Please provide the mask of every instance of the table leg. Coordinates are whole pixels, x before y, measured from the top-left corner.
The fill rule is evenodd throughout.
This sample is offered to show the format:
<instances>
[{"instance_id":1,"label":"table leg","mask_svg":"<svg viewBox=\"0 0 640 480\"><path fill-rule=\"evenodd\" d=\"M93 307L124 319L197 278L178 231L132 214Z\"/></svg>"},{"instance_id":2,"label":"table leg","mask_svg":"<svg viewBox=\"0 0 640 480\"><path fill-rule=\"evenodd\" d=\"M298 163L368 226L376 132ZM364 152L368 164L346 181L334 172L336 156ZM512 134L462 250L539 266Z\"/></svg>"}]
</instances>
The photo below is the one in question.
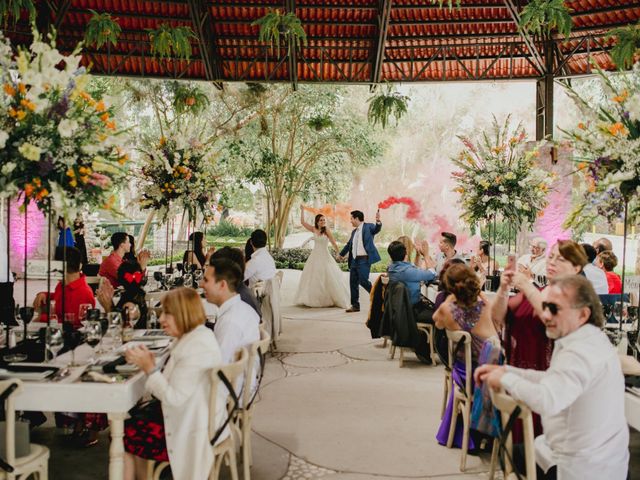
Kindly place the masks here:
<instances>
[{"instance_id":1,"label":"table leg","mask_svg":"<svg viewBox=\"0 0 640 480\"><path fill-rule=\"evenodd\" d=\"M108 417L110 424L111 443L109 453L109 480L122 480L124 475L124 446L123 442L124 430L124 420L126 416L126 413L109 413Z\"/></svg>"}]
</instances>

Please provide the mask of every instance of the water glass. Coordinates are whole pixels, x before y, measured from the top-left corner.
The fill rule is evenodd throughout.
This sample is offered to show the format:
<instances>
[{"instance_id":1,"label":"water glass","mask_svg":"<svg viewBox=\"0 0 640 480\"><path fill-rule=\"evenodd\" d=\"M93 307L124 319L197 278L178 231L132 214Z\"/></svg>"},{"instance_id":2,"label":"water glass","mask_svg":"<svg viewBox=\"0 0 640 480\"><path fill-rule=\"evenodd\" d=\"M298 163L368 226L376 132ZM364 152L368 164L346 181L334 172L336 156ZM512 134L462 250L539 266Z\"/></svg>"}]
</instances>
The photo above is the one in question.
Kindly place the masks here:
<instances>
[{"instance_id":1,"label":"water glass","mask_svg":"<svg viewBox=\"0 0 640 480\"><path fill-rule=\"evenodd\" d=\"M64 341L63 334L62 330L58 324L51 324L46 328L45 337L45 343L47 350L51 352L52 356L52 363L56 357L58 352L62 349L64 345Z\"/></svg>"},{"instance_id":2,"label":"water glass","mask_svg":"<svg viewBox=\"0 0 640 480\"><path fill-rule=\"evenodd\" d=\"M492 280L491 278L487 278L485 281L484 286L484 290L485 292L489 292L492 291Z\"/></svg>"}]
</instances>

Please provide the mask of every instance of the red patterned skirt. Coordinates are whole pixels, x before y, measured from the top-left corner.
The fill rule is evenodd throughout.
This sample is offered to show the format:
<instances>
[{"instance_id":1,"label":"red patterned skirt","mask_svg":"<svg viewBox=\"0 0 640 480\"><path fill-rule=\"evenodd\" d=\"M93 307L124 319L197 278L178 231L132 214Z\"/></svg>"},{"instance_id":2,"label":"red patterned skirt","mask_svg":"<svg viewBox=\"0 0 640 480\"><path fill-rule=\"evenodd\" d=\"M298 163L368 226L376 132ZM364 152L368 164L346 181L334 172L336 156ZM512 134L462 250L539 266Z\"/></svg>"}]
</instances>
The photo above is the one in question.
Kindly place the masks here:
<instances>
[{"instance_id":1,"label":"red patterned skirt","mask_svg":"<svg viewBox=\"0 0 640 480\"><path fill-rule=\"evenodd\" d=\"M155 402L152 408L152 412L146 409L143 416L137 416L133 412L131 418L125 421L124 442L125 451L133 455L146 459L161 462L169 462L167 450L162 412L160 402Z\"/></svg>"}]
</instances>

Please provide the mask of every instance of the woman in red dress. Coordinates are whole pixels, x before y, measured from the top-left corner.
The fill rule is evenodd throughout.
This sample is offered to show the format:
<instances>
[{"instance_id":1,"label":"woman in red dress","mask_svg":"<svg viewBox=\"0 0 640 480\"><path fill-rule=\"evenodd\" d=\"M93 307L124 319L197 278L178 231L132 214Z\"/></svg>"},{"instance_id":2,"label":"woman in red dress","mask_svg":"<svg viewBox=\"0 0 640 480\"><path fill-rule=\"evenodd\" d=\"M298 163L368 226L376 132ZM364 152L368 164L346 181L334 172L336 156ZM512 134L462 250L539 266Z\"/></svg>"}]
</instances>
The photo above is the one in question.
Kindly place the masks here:
<instances>
[{"instance_id":1,"label":"woman in red dress","mask_svg":"<svg viewBox=\"0 0 640 480\"><path fill-rule=\"evenodd\" d=\"M546 370L549 366L554 341L546 335L544 325L540 319L542 311L542 292L534 286L526 272L505 271L502 276L499 290L493 302L492 316L497 329L502 331L503 346L505 350L507 364L520 368ZM578 244L570 240L559 240L552 248L547 259L547 278L552 279L560 276L581 273L588 260L583 248ZM534 414L534 427L536 436L542 433L540 418ZM520 292L509 298L509 290L514 285ZM519 428L514 430L514 442L520 435Z\"/></svg>"},{"instance_id":2,"label":"woman in red dress","mask_svg":"<svg viewBox=\"0 0 640 480\"><path fill-rule=\"evenodd\" d=\"M597 255L596 266L597 266L604 271L607 279L609 289L608 294L622 294L622 284L620 276L616 274L613 270L618 264L618 260L616 256L612 251L608 250L609 251L604 251Z\"/></svg>"}]
</instances>

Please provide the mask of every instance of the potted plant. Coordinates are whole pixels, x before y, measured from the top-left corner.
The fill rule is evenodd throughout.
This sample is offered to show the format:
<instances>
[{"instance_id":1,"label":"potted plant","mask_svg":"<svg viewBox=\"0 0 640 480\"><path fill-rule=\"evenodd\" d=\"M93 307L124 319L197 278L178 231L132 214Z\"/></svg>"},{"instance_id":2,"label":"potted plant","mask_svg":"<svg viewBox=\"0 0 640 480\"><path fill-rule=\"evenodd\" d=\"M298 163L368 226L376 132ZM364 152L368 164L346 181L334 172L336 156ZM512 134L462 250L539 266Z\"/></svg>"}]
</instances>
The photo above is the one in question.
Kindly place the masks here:
<instances>
[{"instance_id":1,"label":"potted plant","mask_svg":"<svg viewBox=\"0 0 640 480\"><path fill-rule=\"evenodd\" d=\"M8 24L9 17L12 17L14 25L20 17L22 10L28 10L30 20L33 22L36 16L36 10L33 0L0 0L0 19L2 19L2 24L6 27Z\"/></svg>"},{"instance_id":2,"label":"potted plant","mask_svg":"<svg viewBox=\"0 0 640 480\"><path fill-rule=\"evenodd\" d=\"M307 37L300 20L294 13L290 12L283 15L279 10L269 10L267 14L253 22L251 26L259 26L259 41L265 42L270 44L273 51L273 44L279 50L282 35L287 45L288 53L291 54L291 48L299 48L302 44L307 45Z\"/></svg>"},{"instance_id":3,"label":"potted plant","mask_svg":"<svg viewBox=\"0 0 640 480\"><path fill-rule=\"evenodd\" d=\"M525 32L538 35L549 35L555 29L566 38L570 36L572 25L572 20L569 9L563 0L531 0L524 8L521 13L519 27Z\"/></svg>"},{"instance_id":4,"label":"potted plant","mask_svg":"<svg viewBox=\"0 0 640 480\"><path fill-rule=\"evenodd\" d=\"M630 25L613 29L607 34L606 39L616 37L616 45L611 49L610 54L613 61L619 69L629 69L633 66L635 58L640 48L640 22L635 25Z\"/></svg>"},{"instance_id":5,"label":"potted plant","mask_svg":"<svg viewBox=\"0 0 640 480\"><path fill-rule=\"evenodd\" d=\"M380 123L383 129L386 127L390 117L393 116L396 121L396 125L400 118L407 112L409 97L401 94L394 89L389 83L384 91L368 99L369 106L368 113L368 120L373 125Z\"/></svg>"},{"instance_id":6,"label":"potted plant","mask_svg":"<svg viewBox=\"0 0 640 480\"><path fill-rule=\"evenodd\" d=\"M121 26L113 19L109 13L104 13L100 14L94 10L90 10L93 14L87 25L84 38L86 45L94 45L97 49L109 42L115 46L121 33Z\"/></svg>"},{"instance_id":7,"label":"potted plant","mask_svg":"<svg viewBox=\"0 0 640 480\"><path fill-rule=\"evenodd\" d=\"M163 23L156 29L147 29L151 45L151 53L158 58L168 58L173 56L187 60L191 57L192 49L191 44L191 40L197 38L191 28L186 26L171 27L168 23Z\"/></svg>"}]
</instances>

